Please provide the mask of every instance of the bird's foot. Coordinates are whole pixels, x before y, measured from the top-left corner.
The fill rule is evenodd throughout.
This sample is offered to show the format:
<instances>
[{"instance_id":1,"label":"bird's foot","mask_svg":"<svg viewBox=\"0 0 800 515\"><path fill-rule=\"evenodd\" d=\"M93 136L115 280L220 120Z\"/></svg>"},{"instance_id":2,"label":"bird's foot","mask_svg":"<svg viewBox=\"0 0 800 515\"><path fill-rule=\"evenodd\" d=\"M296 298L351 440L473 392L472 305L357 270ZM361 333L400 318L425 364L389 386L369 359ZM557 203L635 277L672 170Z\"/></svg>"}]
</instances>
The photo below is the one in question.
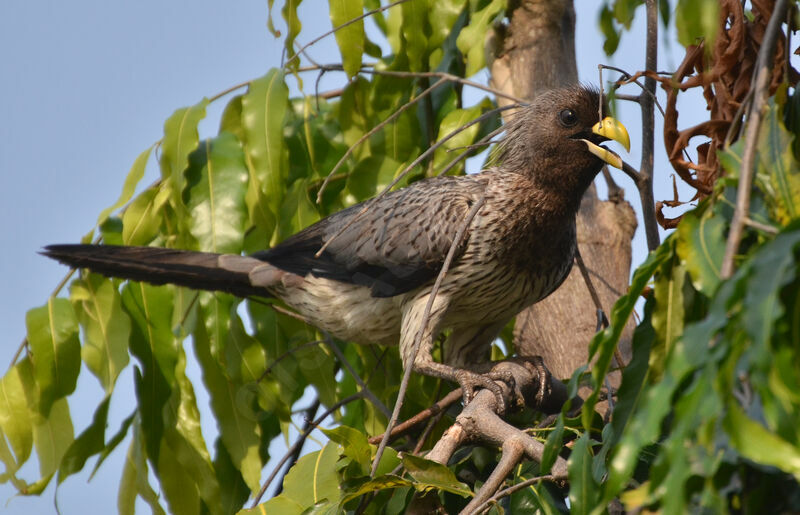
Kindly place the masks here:
<instances>
[{"instance_id":1,"label":"bird's foot","mask_svg":"<svg viewBox=\"0 0 800 515\"><path fill-rule=\"evenodd\" d=\"M502 381L508 385L510 391L514 391L515 380L513 376L510 372L501 370L493 370L482 374L463 369L457 369L455 372L455 380L461 385L464 406L468 405L474 398L476 388L481 387L491 391L495 397L497 404L497 411L501 416L506 410L507 401L502 388L496 381Z\"/></svg>"},{"instance_id":2,"label":"bird's foot","mask_svg":"<svg viewBox=\"0 0 800 515\"><path fill-rule=\"evenodd\" d=\"M551 375L549 371L545 366L541 356L518 356L507 359L508 362L512 362L525 367L531 374L536 374L536 383L538 387L534 396L534 405L532 407L539 410L544 405L551 393L552 388Z\"/></svg>"}]
</instances>

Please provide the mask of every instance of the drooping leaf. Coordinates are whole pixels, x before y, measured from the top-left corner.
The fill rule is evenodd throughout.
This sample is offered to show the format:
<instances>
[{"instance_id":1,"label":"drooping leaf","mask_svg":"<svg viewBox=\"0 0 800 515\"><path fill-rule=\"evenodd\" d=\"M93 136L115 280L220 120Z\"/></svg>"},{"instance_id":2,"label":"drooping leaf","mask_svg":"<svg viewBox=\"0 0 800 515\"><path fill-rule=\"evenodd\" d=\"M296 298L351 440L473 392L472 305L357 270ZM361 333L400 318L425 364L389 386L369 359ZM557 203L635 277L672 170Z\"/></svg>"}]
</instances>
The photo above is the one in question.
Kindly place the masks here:
<instances>
[{"instance_id":1,"label":"drooping leaf","mask_svg":"<svg viewBox=\"0 0 800 515\"><path fill-rule=\"evenodd\" d=\"M153 150L153 145L142 152L135 160L124 182L122 190L119 197L113 204L102 211L98 217L97 224L100 225L107 219L109 215L129 201L132 197L137 185L143 177L147 163Z\"/></svg>"},{"instance_id":2,"label":"drooping leaf","mask_svg":"<svg viewBox=\"0 0 800 515\"><path fill-rule=\"evenodd\" d=\"M721 279L720 270L725 249L726 240L724 234L726 223L722 217L714 213L712 209L702 209L698 208L685 214L682 218L677 230L679 237L677 241L676 251L678 255L685 263L693 285L697 290L710 297L716 291Z\"/></svg>"},{"instance_id":3,"label":"drooping leaf","mask_svg":"<svg viewBox=\"0 0 800 515\"><path fill-rule=\"evenodd\" d=\"M39 394L37 409L46 419L53 402L70 394L74 391L80 369L80 346L77 321L72 307L67 299L50 297L44 306L29 310L26 316L27 338L33 356L32 361Z\"/></svg>"},{"instance_id":4,"label":"drooping leaf","mask_svg":"<svg viewBox=\"0 0 800 515\"><path fill-rule=\"evenodd\" d=\"M433 488L442 490L466 497L474 495L467 485L457 480L452 471L444 465L405 452L401 457L405 470L413 477L415 488L423 491Z\"/></svg>"},{"instance_id":5,"label":"drooping leaf","mask_svg":"<svg viewBox=\"0 0 800 515\"><path fill-rule=\"evenodd\" d=\"M130 319L122 309L119 292L111 280L96 274L89 274L85 279L77 280L72 283L70 290L70 297L79 307L78 311L80 322L84 329L85 342L81 350L82 357L87 366L99 380L108 395L113 389L118 376L128 363L128 349L131 327Z\"/></svg>"},{"instance_id":6,"label":"drooping leaf","mask_svg":"<svg viewBox=\"0 0 800 515\"><path fill-rule=\"evenodd\" d=\"M592 457L589 451L589 445L590 441L588 433L584 433L574 444L568 463L570 490L569 496L571 513L580 514L589 514L596 501L598 489L591 472Z\"/></svg>"},{"instance_id":7,"label":"drooping leaf","mask_svg":"<svg viewBox=\"0 0 800 515\"><path fill-rule=\"evenodd\" d=\"M340 491L335 467L339 457L337 450L337 444L329 441L322 449L301 457L285 476L282 495L299 504L305 509L312 507L321 503L332 504L338 503L340 496Z\"/></svg>"},{"instance_id":8,"label":"drooping leaf","mask_svg":"<svg viewBox=\"0 0 800 515\"><path fill-rule=\"evenodd\" d=\"M232 134L223 132L214 139L204 141L197 150L189 156L189 166L186 172L187 187L183 195L185 204L190 211L189 229L200 245L201 250L220 253L241 253L247 212L245 202L248 174L241 145Z\"/></svg>"},{"instance_id":9,"label":"drooping leaf","mask_svg":"<svg viewBox=\"0 0 800 515\"><path fill-rule=\"evenodd\" d=\"M206 108L209 102L207 98L203 98L200 102L192 106L178 109L167 119L164 125L164 136L162 142L160 164L162 181L168 181L166 187L171 193L174 209L181 213L182 209L181 194L184 187L183 172L187 167L189 154L197 148L199 142L198 123L206 116Z\"/></svg>"},{"instance_id":10,"label":"drooping leaf","mask_svg":"<svg viewBox=\"0 0 800 515\"><path fill-rule=\"evenodd\" d=\"M719 14L720 4L715 0L679 0L675 10L675 22L679 42L685 46L697 44L700 39L705 40L705 49L712 49L716 37L719 24Z\"/></svg>"},{"instance_id":11,"label":"drooping leaf","mask_svg":"<svg viewBox=\"0 0 800 515\"><path fill-rule=\"evenodd\" d=\"M282 73L273 68L263 77L251 82L247 92L242 98L242 121L245 136L244 147L247 156L251 174L250 181L255 180L264 194L268 206L273 214L277 213L281 198L285 187L284 183L288 173L287 155L283 139L283 127L288 105L288 90Z\"/></svg>"},{"instance_id":12,"label":"drooping leaf","mask_svg":"<svg viewBox=\"0 0 800 515\"><path fill-rule=\"evenodd\" d=\"M30 374L30 360L24 360L10 368L0 382L0 429L10 444L14 454L13 458L14 464L6 463L7 472L14 470L20 465L26 462L30 456L33 444L32 427L32 422L27 403L24 385L20 374Z\"/></svg>"},{"instance_id":13,"label":"drooping leaf","mask_svg":"<svg viewBox=\"0 0 800 515\"><path fill-rule=\"evenodd\" d=\"M144 245L150 243L157 235L164 220L164 213L162 209L169 199L172 190L165 187L147 189L134 199L124 212L122 219L123 224L122 235L122 243L126 245Z\"/></svg>"},{"instance_id":14,"label":"drooping leaf","mask_svg":"<svg viewBox=\"0 0 800 515\"><path fill-rule=\"evenodd\" d=\"M495 17L500 13L506 3L502 0L493 0L477 12L471 13L469 24L460 32L457 41L457 45L459 49L466 58L466 64L465 77L470 77L476 73L486 65L485 61L484 42L486 33L489 29Z\"/></svg>"},{"instance_id":15,"label":"drooping leaf","mask_svg":"<svg viewBox=\"0 0 800 515\"><path fill-rule=\"evenodd\" d=\"M335 38L341 54L344 71L351 77L358 73L361 67L362 57L364 50L365 39L364 24L363 20L359 20L335 31ZM361 15L364 9L363 0L330 0L329 5L331 22L335 29L355 19Z\"/></svg>"},{"instance_id":16,"label":"drooping leaf","mask_svg":"<svg viewBox=\"0 0 800 515\"><path fill-rule=\"evenodd\" d=\"M92 456L101 452L104 448L105 429L107 422L110 396L106 396L95 411L92 422L70 445L66 451L59 465L57 483L61 484L66 478L82 469L87 459Z\"/></svg>"}]
</instances>

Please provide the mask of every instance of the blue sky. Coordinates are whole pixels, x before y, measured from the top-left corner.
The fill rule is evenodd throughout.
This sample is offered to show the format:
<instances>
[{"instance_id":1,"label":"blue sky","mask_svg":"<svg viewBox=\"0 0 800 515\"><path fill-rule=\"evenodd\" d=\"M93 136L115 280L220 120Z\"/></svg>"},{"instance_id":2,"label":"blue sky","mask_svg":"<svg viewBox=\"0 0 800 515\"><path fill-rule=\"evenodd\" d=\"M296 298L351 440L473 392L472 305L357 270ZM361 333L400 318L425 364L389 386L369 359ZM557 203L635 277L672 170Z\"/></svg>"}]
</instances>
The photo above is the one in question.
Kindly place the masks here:
<instances>
[{"instance_id":1,"label":"blue sky","mask_svg":"<svg viewBox=\"0 0 800 515\"><path fill-rule=\"evenodd\" d=\"M0 86L0 235L3 251L0 255L0 323L6 341L0 347L0 364L4 372L25 333L24 319L27 309L43 304L67 269L36 254L47 243L76 242L92 228L100 211L115 201L134 157L161 137L163 121L176 109L258 76L279 63L282 44L266 30L267 6L265 0L138 2L11 0L0 5L0 51L4 71ZM89 485L84 474L68 479L57 495L62 513L107 513L116 509L116 496L126 444L122 444ZM592 0L576 0L579 73L582 81L597 83L597 63L607 62L596 26L598 3ZM77 433L88 424L101 393L88 374L82 374L78 393L70 402ZM40 498L11 498L15 490L8 485L0 485L0 505L9 513L53 512L53 486ZM307 0L300 8L304 29L299 41L306 42L330 28L330 22L320 0ZM613 62L634 71L644 64L644 45L638 36L626 36ZM121 377L112 408L111 433L134 404L129 372ZM625 159L638 166L639 113L635 106L626 106L619 116L632 132L634 152ZM671 198L671 187L663 151L656 157L657 198ZM318 44L313 54L325 63L339 60L334 40L329 38ZM215 132L223 102L209 108L208 118L201 125L201 136ZM645 247L640 226L635 241L634 265L644 259ZM659 69L672 68L678 59L660 58ZM34 462L23 475L30 480L37 479ZM626 196L638 211L638 196L632 189ZM202 393L198 392L207 425L210 416ZM642 10L633 30L642 35ZM629 180L620 175L616 180L627 187ZM280 24L279 2L274 16Z\"/></svg>"}]
</instances>

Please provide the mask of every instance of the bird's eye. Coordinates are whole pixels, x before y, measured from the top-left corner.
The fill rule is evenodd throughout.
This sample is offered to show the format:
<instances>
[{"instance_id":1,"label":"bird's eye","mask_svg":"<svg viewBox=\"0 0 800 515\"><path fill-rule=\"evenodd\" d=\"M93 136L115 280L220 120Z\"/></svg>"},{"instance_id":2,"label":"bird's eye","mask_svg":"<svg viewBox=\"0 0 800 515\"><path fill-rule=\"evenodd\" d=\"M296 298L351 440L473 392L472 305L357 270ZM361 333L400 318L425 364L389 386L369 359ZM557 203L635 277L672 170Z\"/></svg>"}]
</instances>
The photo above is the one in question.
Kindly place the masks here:
<instances>
[{"instance_id":1,"label":"bird's eye","mask_svg":"<svg viewBox=\"0 0 800 515\"><path fill-rule=\"evenodd\" d=\"M570 109L563 109L559 114L559 118L561 122L564 126L569 127L574 126L578 122L578 118L574 111Z\"/></svg>"}]
</instances>

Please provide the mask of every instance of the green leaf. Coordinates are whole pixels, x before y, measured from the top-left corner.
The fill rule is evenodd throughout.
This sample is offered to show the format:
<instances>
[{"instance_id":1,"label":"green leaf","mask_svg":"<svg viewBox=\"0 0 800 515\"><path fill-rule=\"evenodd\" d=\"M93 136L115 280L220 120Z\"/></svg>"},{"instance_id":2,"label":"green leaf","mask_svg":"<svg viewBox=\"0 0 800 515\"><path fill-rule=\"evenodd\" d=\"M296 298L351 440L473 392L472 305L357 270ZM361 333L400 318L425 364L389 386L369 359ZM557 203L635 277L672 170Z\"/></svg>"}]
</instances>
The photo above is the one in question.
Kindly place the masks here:
<instances>
[{"instance_id":1,"label":"green leaf","mask_svg":"<svg viewBox=\"0 0 800 515\"><path fill-rule=\"evenodd\" d=\"M138 424L134 424L133 436L127 454L118 493L117 508L121 515L135 514L135 501L137 496L141 497L149 506L153 514L161 515L165 513L159 502L158 496L149 483L148 468L144 453L142 433Z\"/></svg>"},{"instance_id":2,"label":"green leaf","mask_svg":"<svg viewBox=\"0 0 800 515\"><path fill-rule=\"evenodd\" d=\"M592 377L593 391L584 403L582 410L582 420L585 428L592 427L592 420L600 386L609 368L614 351L624 328L645 286L658 268L671 254L672 246L664 242L655 251L651 252L645 262L638 267L634 274L627 294L621 297L615 304L612 310L610 320L610 326L596 335L591 341L589 351L589 360L597 359L592 371Z\"/></svg>"},{"instance_id":3,"label":"green leaf","mask_svg":"<svg viewBox=\"0 0 800 515\"><path fill-rule=\"evenodd\" d=\"M247 92L242 98L242 121L245 136L244 149L247 155L251 175L250 180L256 180L260 190L265 194L267 203L272 213L277 213L285 187L285 182L288 172L288 160L283 138L283 127L288 105L288 89L285 83L283 74L278 69L272 69L263 77L251 82Z\"/></svg>"},{"instance_id":4,"label":"green leaf","mask_svg":"<svg viewBox=\"0 0 800 515\"><path fill-rule=\"evenodd\" d=\"M480 10L476 12L471 13L469 24L459 33L457 40L457 47L466 58L466 69L464 73L464 77L470 77L474 75L486 65L484 47L485 36L496 16L503 10L505 2L502 0L493 0Z\"/></svg>"},{"instance_id":5,"label":"green leaf","mask_svg":"<svg viewBox=\"0 0 800 515\"><path fill-rule=\"evenodd\" d=\"M47 418L52 403L74 391L80 369L80 346L77 321L72 306L67 299L50 297L45 306L29 310L26 316L27 339L31 349L35 378L39 391L38 404L36 408L43 416Z\"/></svg>"},{"instance_id":6,"label":"green leaf","mask_svg":"<svg viewBox=\"0 0 800 515\"><path fill-rule=\"evenodd\" d=\"M240 471L245 482L252 491L258 491L260 484L260 472L264 464L261 462L259 450L260 440L260 431L256 418L252 416L253 410L251 406L239 406L243 399L238 393L243 385L235 383L227 378L218 360L212 356L210 343L206 332L198 330L194 334L194 348L203 372L203 380L211 398L211 406L218 424L222 441L236 469ZM241 362L241 357L234 352L227 353ZM259 368L263 369L263 359ZM238 338L244 338L240 332ZM235 307L232 311L235 316ZM205 327L199 324L198 328ZM232 367L237 365L229 363ZM227 347L234 346L230 343Z\"/></svg>"},{"instance_id":7,"label":"green leaf","mask_svg":"<svg viewBox=\"0 0 800 515\"><path fill-rule=\"evenodd\" d=\"M428 15L428 22L431 28L431 32L428 43L429 47L435 49L440 48L450 36L456 22L467 5L468 0L436 0L430 7Z\"/></svg>"},{"instance_id":8,"label":"green leaf","mask_svg":"<svg viewBox=\"0 0 800 515\"><path fill-rule=\"evenodd\" d=\"M170 400L164 408L164 430L160 445L156 470L159 478L161 488L172 512L179 513L199 513L201 505L213 513L221 512L221 498L217 478L201 431L200 416L192 384L185 375L186 359L183 349L179 348L175 374L177 389L173 390Z\"/></svg>"},{"instance_id":9,"label":"green leaf","mask_svg":"<svg viewBox=\"0 0 800 515\"><path fill-rule=\"evenodd\" d=\"M428 37L425 35L431 33L427 23L427 16L430 9L428 0L415 0L401 4L402 18L402 32L405 43L406 54L408 61L409 69L414 72L425 71L425 65L427 61L426 56L428 49Z\"/></svg>"},{"instance_id":10,"label":"green leaf","mask_svg":"<svg viewBox=\"0 0 800 515\"><path fill-rule=\"evenodd\" d=\"M200 245L201 250L222 253L240 253L242 248L246 217L245 197L248 175L243 152L237 139L231 133L221 133L216 139L204 141L198 149L189 156L189 167L186 172L187 187L184 191L184 201L190 212L189 229Z\"/></svg>"},{"instance_id":11,"label":"green leaf","mask_svg":"<svg viewBox=\"0 0 800 515\"><path fill-rule=\"evenodd\" d=\"M796 480L800 480L800 449L790 444L748 417L735 401L729 400L727 407L727 413L723 421L724 426L731 438L731 444L745 457L757 463L774 466L794 476Z\"/></svg>"},{"instance_id":12,"label":"green leaf","mask_svg":"<svg viewBox=\"0 0 800 515\"><path fill-rule=\"evenodd\" d=\"M62 398L55 401L52 405L47 416L34 416L35 422L33 432L34 443L39 462L40 475L43 479L33 486L31 493L35 493L39 488L43 489L57 470L61 461L74 439L74 431L66 398Z\"/></svg>"},{"instance_id":13,"label":"green leaf","mask_svg":"<svg viewBox=\"0 0 800 515\"><path fill-rule=\"evenodd\" d=\"M157 235L164 218L163 207L168 200L171 193L169 188L161 187L146 190L134 199L125 211L122 218L123 222L122 242L127 245L144 245L151 242Z\"/></svg>"},{"instance_id":14,"label":"green leaf","mask_svg":"<svg viewBox=\"0 0 800 515\"><path fill-rule=\"evenodd\" d=\"M637 8L644 3L644 0L616 0L614 3L614 15L617 21L623 25L626 29L630 29Z\"/></svg>"},{"instance_id":15,"label":"green leaf","mask_svg":"<svg viewBox=\"0 0 800 515\"><path fill-rule=\"evenodd\" d=\"M479 124L474 124L446 141L434 154L434 165L436 169L440 169L453 158L455 154L447 151L468 146L474 142L479 130ZM457 109L452 111L445 116L440 125L437 142L481 115L482 108L481 104L465 109Z\"/></svg>"},{"instance_id":16,"label":"green leaf","mask_svg":"<svg viewBox=\"0 0 800 515\"><path fill-rule=\"evenodd\" d=\"M135 160L124 182L122 191L116 202L102 211L98 217L97 224L102 225L110 214L128 202L132 197L136 187L144 175L146 167L153 149L153 145L141 153Z\"/></svg>"},{"instance_id":17,"label":"green leaf","mask_svg":"<svg viewBox=\"0 0 800 515\"><path fill-rule=\"evenodd\" d=\"M598 20L598 24L601 32L605 38L603 49L607 56L613 55L617 49L620 41L621 36L620 31L617 27L614 20L614 14L607 4L601 8Z\"/></svg>"},{"instance_id":18,"label":"green leaf","mask_svg":"<svg viewBox=\"0 0 800 515\"><path fill-rule=\"evenodd\" d=\"M662 266L661 273L656 275L654 290L655 303L652 313L651 321L656 337L657 344L652 347L650 359L650 370L656 380L662 375L665 358L677 339L682 335L684 324L684 301L683 290L686 270L678 261L676 256ZM674 245L674 239L670 242Z\"/></svg>"},{"instance_id":19,"label":"green leaf","mask_svg":"<svg viewBox=\"0 0 800 515\"><path fill-rule=\"evenodd\" d=\"M111 454L127 435L129 429L137 414L135 410L133 413L123 420L118 431L111 437L102 450L96 462L89 479L90 481L95 475L106 458Z\"/></svg>"},{"instance_id":20,"label":"green leaf","mask_svg":"<svg viewBox=\"0 0 800 515\"><path fill-rule=\"evenodd\" d=\"M720 6L718 0L678 0L675 12L675 21L679 42L684 46L697 45L699 39L705 39L705 48L708 50L712 49L719 25L719 12Z\"/></svg>"},{"instance_id":21,"label":"green leaf","mask_svg":"<svg viewBox=\"0 0 800 515\"><path fill-rule=\"evenodd\" d=\"M335 31L335 38L342 56L342 64L347 76L351 77L358 73L361 67L365 41L364 23L362 19L357 21ZM329 5L331 22L334 28L338 27L360 16L364 10L363 0L330 0Z\"/></svg>"},{"instance_id":22,"label":"green leaf","mask_svg":"<svg viewBox=\"0 0 800 515\"><path fill-rule=\"evenodd\" d=\"M233 462L225 446L220 438L217 438L215 445L215 452L214 467L220 487L222 507L223 513L238 513L250 495L251 491L243 479L241 474Z\"/></svg>"},{"instance_id":23,"label":"green leaf","mask_svg":"<svg viewBox=\"0 0 800 515\"><path fill-rule=\"evenodd\" d=\"M291 499L285 495L282 494L274 498L253 508L240 511L238 515L303 515L306 511L305 506Z\"/></svg>"},{"instance_id":24,"label":"green leaf","mask_svg":"<svg viewBox=\"0 0 800 515\"><path fill-rule=\"evenodd\" d=\"M324 501L331 503L337 503L340 498L340 492L336 464L339 459L336 442L328 442L322 450L310 453L300 458L285 476L283 487L283 495L299 504L304 508L310 508Z\"/></svg>"},{"instance_id":25,"label":"green leaf","mask_svg":"<svg viewBox=\"0 0 800 515\"><path fill-rule=\"evenodd\" d=\"M181 193L184 187L183 178L183 172L187 167L189 154L197 148L199 142L198 123L206 116L206 108L209 102L207 98L203 98L199 103L193 106L178 109L167 119L164 125L164 136L162 140L160 164L162 180L169 183L167 188L172 192L174 207L180 212L182 207L181 200Z\"/></svg>"},{"instance_id":26,"label":"green leaf","mask_svg":"<svg viewBox=\"0 0 800 515\"><path fill-rule=\"evenodd\" d=\"M347 426L343 425L332 429L319 428L332 441L336 442L343 447L342 454L352 459L367 469L370 465L372 454L371 449L365 434Z\"/></svg>"},{"instance_id":27,"label":"green leaf","mask_svg":"<svg viewBox=\"0 0 800 515\"><path fill-rule=\"evenodd\" d=\"M315 207L308 194L308 180L296 180L286 193L279 211L280 215L278 226L278 238L282 240L309 226L318 221L320 217Z\"/></svg>"},{"instance_id":28,"label":"green leaf","mask_svg":"<svg viewBox=\"0 0 800 515\"><path fill-rule=\"evenodd\" d=\"M765 194L766 199L774 218L784 226L800 216L800 166L796 160L792 151L793 135L787 131L779 114L779 110L773 99L769 105L759 135L759 142L757 155L758 163L758 172L756 176L756 182Z\"/></svg>"},{"instance_id":29,"label":"green leaf","mask_svg":"<svg viewBox=\"0 0 800 515\"><path fill-rule=\"evenodd\" d=\"M295 55L294 41L302 28L302 24L297 14L297 10L302 0L286 0L281 12L287 27L287 32L284 45L287 57L291 57ZM287 68L293 71L297 70L300 64L300 59L298 58L286 62Z\"/></svg>"},{"instance_id":30,"label":"green leaf","mask_svg":"<svg viewBox=\"0 0 800 515\"><path fill-rule=\"evenodd\" d=\"M81 470L90 456L100 453L104 448L105 429L107 422L108 410L111 397L107 395L99 405L95 411L92 422L70 445L59 464L57 483L61 484L67 477Z\"/></svg>"},{"instance_id":31,"label":"green leaf","mask_svg":"<svg viewBox=\"0 0 800 515\"><path fill-rule=\"evenodd\" d=\"M584 433L574 444L568 463L568 474L570 486L569 494L570 506L570 513L577 514L589 514L592 507L596 505L599 490L592 475L592 456L589 450L590 439L588 433Z\"/></svg>"},{"instance_id":32,"label":"green leaf","mask_svg":"<svg viewBox=\"0 0 800 515\"><path fill-rule=\"evenodd\" d=\"M84 330L85 343L81 351L82 357L87 366L100 381L107 394L113 390L118 375L128 364L128 347L131 328L130 319L122 309L120 295L111 280L97 274L89 274L85 279L77 280L72 283L70 290L70 299L78 305L79 319Z\"/></svg>"},{"instance_id":33,"label":"green leaf","mask_svg":"<svg viewBox=\"0 0 800 515\"><path fill-rule=\"evenodd\" d=\"M678 256L686 263L686 268L689 273L693 286L708 297L712 296L718 287L721 279L720 269L725 250L726 241L724 233L727 225L722 216L715 214L714 210L698 208L685 214L677 228L678 236L676 251Z\"/></svg>"},{"instance_id":34,"label":"green leaf","mask_svg":"<svg viewBox=\"0 0 800 515\"><path fill-rule=\"evenodd\" d=\"M363 496L371 493L389 489L404 488L413 486L413 482L400 476L390 474L386 474L361 482L349 486L342 500L342 504L354 499L360 498Z\"/></svg>"},{"instance_id":35,"label":"green leaf","mask_svg":"<svg viewBox=\"0 0 800 515\"><path fill-rule=\"evenodd\" d=\"M20 375L30 373L30 361L26 359L10 368L0 383L0 428L11 446L16 464L20 465L26 462L30 456L33 442L32 435L32 422L27 403L24 384ZM7 462L7 469L11 468Z\"/></svg>"},{"instance_id":36,"label":"green leaf","mask_svg":"<svg viewBox=\"0 0 800 515\"><path fill-rule=\"evenodd\" d=\"M417 490L424 491L431 489L435 489L442 490L459 495L463 497L469 497L474 495L467 485L457 480L452 470L442 464L420 457L407 453L403 453L401 457L405 470L411 475L414 480L414 485Z\"/></svg>"},{"instance_id":37,"label":"green leaf","mask_svg":"<svg viewBox=\"0 0 800 515\"><path fill-rule=\"evenodd\" d=\"M779 298L781 288L792 281L795 277L797 266L794 250L800 242L800 228L794 230L784 231L758 250L748 264L752 271L746 290L744 304L748 308L743 310L743 326L754 342L759 345L768 345L775 330L775 321L783 315L784 308Z\"/></svg>"}]
</instances>

